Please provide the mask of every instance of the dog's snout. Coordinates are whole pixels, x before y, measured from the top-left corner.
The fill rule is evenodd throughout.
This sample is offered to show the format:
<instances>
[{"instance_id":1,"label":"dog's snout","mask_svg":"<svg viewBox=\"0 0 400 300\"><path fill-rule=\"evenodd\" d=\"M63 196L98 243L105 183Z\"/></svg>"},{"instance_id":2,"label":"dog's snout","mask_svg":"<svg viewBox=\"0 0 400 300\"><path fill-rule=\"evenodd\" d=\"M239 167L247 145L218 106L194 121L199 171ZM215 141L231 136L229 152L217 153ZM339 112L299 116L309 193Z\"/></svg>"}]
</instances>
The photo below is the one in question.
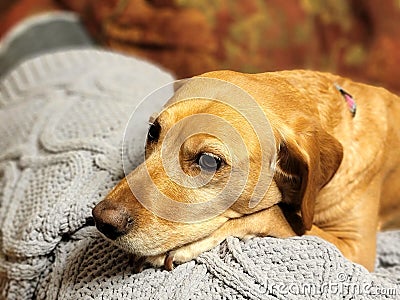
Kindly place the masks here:
<instances>
[{"instance_id":1,"label":"dog's snout","mask_svg":"<svg viewBox=\"0 0 400 300\"><path fill-rule=\"evenodd\" d=\"M113 240L127 233L132 228L133 224L133 218L129 214L126 209L122 206L114 203L106 199L102 201L94 207L92 212L95 222L97 229L107 237Z\"/></svg>"}]
</instances>

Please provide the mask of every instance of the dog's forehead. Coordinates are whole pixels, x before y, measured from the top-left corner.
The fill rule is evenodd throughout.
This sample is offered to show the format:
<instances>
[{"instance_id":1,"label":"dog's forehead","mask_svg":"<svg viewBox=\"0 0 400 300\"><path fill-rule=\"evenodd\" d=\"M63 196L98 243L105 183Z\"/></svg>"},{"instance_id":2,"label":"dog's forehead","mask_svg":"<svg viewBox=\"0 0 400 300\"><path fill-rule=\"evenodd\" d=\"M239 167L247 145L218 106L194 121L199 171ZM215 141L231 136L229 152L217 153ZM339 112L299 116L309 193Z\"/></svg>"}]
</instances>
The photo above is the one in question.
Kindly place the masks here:
<instances>
[{"instance_id":1,"label":"dog's forehead","mask_svg":"<svg viewBox=\"0 0 400 300\"><path fill-rule=\"evenodd\" d=\"M169 100L166 104L167 106L178 102L195 98L200 98L218 101L223 102L227 104L231 104L235 102L235 100L243 101L246 98L253 100L251 96L245 90L238 86L230 82L216 78L198 77L188 79L184 80L176 87L174 95Z\"/></svg>"},{"instance_id":2,"label":"dog's forehead","mask_svg":"<svg viewBox=\"0 0 400 300\"><path fill-rule=\"evenodd\" d=\"M251 130L249 126L250 126L239 112L225 103L206 99L196 98L177 102L176 102L164 109L157 118L157 120L161 125L164 130L168 130L172 127L179 130L187 130L189 126L194 131L199 130L204 133L211 133L217 130L225 130L222 128L232 127L239 131L240 127L247 130Z\"/></svg>"},{"instance_id":3,"label":"dog's forehead","mask_svg":"<svg viewBox=\"0 0 400 300\"><path fill-rule=\"evenodd\" d=\"M197 113L205 113L214 114L220 116L222 114L231 120L238 120L243 121L243 118L250 119L254 122L265 122L267 105L259 105L261 103L267 102L277 94L276 88L267 84L262 86L262 92L252 89L250 82L253 77L250 77L249 82L242 80L236 81L231 78L224 78L202 77L202 76L184 80L177 86L174 94L164 106L166 112L170 113L179 120L183 117Z\"/></svg>"},{"instance_id":4,"label":"dog's forehead","mask_svg":"<svg viewBox=\"0 0 400 300\"><path fill-rule=\"evenodd\" d=\"M181 140L181 136L188 138L187 129L193 129L193 132L202 132L221 137L220 140L231 142L234 141L231 145L237 145L241 140L252 151L259 147L258 140L264 145L271 145L273 149L274 137L267 115L259 103L259 99L255 99L245 90L232 83L222 80L211 78L200 78L192 79L180 86L173 96L166 104L164 110L157 117L162 129L162 137L168 137L168 133L171 129L175 129L176 136L176 140Z\"/></svg>"},{"instance_id":5,"label":"dog's forehead","mask_svg":"<svg viewBox=\"0 0 400 300\"><path fill-rule=\"evenodd\" d=\"M167 142L166 147L174 145L177 143L184 145L188 152L201 150L224 154L235 150L236 156L239 159L245 156L250 156L257 155L260 147L258 136L251 123L246 120L240 113L228 107L224 104L212 102L202 99L194 99L179 103L171 106L161 114L157 120L162 124L163 136L163 142Z\"/></svg>"},{"instance_id":6,"label":"dog's forehead","mask_svg":"<svg viewBox=\"0 0 400 300\"><path fill-rule=\"evenodd\" d=\"M205 133L200 133L192 136L185 140L181 148L185 152L190 152L194 151L195 152L199 150L206 151L214 153L216 152L220 153L229 151L226 144L218 138L212 135Z\"/></svg>"}]
</instances>

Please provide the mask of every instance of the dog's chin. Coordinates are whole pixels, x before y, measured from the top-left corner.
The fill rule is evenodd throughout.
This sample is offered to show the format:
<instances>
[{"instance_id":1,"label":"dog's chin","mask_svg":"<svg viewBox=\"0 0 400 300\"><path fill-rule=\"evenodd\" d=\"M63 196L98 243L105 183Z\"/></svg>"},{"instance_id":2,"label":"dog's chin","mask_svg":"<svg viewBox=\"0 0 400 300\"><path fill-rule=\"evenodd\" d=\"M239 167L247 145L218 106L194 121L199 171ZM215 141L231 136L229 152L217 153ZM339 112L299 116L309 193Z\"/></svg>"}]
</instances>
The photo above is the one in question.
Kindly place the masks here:
<instances>
[{"instance_id":1,"label":"dog's chin","mask_svg":"<svg viewBox=\"0 0 400 300\"><path fill-rule=\"evenodd\" d=\"M122 236L114 240L107 239L119 248L128 253L133 254L137 256L154 256L166 253L169 250L157 245L159 243L153 242L146 243L143 239L135 237L127 236Z\"/></svg>"}]
</instances>

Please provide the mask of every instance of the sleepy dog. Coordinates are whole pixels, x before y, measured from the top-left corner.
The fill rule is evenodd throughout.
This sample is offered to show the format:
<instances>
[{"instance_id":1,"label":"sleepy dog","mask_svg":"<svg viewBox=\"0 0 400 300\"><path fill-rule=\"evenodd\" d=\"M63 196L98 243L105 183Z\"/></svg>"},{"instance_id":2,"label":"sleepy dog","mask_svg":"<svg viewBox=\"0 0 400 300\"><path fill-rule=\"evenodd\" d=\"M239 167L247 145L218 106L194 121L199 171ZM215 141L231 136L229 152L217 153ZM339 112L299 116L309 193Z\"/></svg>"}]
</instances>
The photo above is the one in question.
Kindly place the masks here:
<instances>
[{"instance_id":1,"label":"sleepy dog","mask_svg":"<svg viewBox=\"0 0 400 300\"><path fill-rule=\"evenodd\" d=\"M100 231L120 247L154 265L172 269L174 263L183 263L214 247L228 236L247 238L254 236L270 236L281 238L305 234L318 236L333 244L349 259L372 271L374 266L377 230L397 227L400 223L400 99L386 90L354 82L348 79L326 73L297 70L256 74L246 74L229 71L217 71L204 74L181 86L160 114L151 121L146 143L146 160L119 183L93 210L95 224ZM241 90L255 100L262 114L245 107L237 108L239 95L231 86ZM271 139L260 138L259 133L269 131L254 128L269 123ZM257 194L258 184L264 182L265 191ZM179 182L173 178L177 174L186 180ZM241 186L239 192L234 194L235 186ZM254 206L250 203L254 197L258 199ZM210 205L205 205L211 199L218 199ZM233 185L229 180L233 175L235 179ZM223 190L228 183L233 188ZM265 170L273 172L267 176ZM175 200L169 202L160 198Z\"/></svg>"}]
</instances>

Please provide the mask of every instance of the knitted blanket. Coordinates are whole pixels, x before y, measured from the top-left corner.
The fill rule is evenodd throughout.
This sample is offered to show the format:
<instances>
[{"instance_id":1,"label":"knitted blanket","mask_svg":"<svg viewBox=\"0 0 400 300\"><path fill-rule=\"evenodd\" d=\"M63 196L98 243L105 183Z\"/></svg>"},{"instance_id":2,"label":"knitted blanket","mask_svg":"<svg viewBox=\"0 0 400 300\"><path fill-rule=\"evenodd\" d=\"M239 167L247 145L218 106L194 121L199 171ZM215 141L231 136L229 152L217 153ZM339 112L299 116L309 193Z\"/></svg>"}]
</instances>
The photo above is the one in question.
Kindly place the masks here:
<instances>
[{"instance_id":1,"label":"knitted blanket","mask_svg":"<svg viewBox=\"0 0 400 300\"><path fill-rule=\"evenodd\" d=\"M306 236L286 239L266 238L255 238L245 242L232 238L194 260L179 266L172 271L150 268L135 274L125 253L101 237L90 220L91 210L123 176L120 152L124 129L131 112L148 93L173 80L171 76L149 63L115 54L90 49L55 53L36 58L21 65L0 82L0 299L7 299L400 299L400 230L378 234L378 253L375 273L370 273L364 268L345 259L334 246L316 237ZM133 135L141 149L148 125L144 122L138 125ZM135 163L135 152L132 158L132 168ZM143 113L148 117L153 111ZM163 103L155 103L154 109Z\"/></svg>"}]
</instances>

